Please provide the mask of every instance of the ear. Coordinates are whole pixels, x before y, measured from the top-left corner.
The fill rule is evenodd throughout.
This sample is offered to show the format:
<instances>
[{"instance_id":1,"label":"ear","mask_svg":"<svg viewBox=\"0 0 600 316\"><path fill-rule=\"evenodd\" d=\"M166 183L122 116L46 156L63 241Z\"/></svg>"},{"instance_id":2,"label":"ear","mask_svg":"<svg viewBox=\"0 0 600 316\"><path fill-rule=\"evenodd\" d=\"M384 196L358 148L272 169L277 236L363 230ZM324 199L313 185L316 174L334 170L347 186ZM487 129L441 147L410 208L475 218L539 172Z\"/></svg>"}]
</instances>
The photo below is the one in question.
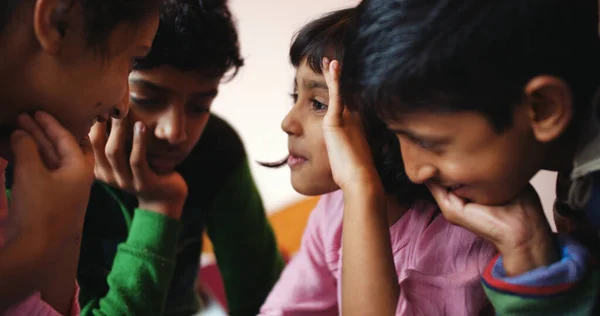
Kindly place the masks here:
<instances>
[{"instance_id":1,"label":"ear","mask_svg":"<svg viewBox=\"0 0 600 316\"><path fill-rule=\"evenodd\" d=\"M573 114L573 99L571 91L567 83L556 77L547 75L543 75L532 78L526 85L524 90L534 134L537 140L544 143L553 141L562 135L570 124Z\"/></svg>"},{"instance_id":2,"label":"ear","mask_svg":"<svg viewBox=\"0 0 600 316\"><path fill-rule=\"evenodd\" d=\"M36 37L42 49L51 54L56 54L59 52L69 27L69 23L72 17L74 4L74 0L36 0L34 9L33 26Z\"/></svg>"}]
</instances>

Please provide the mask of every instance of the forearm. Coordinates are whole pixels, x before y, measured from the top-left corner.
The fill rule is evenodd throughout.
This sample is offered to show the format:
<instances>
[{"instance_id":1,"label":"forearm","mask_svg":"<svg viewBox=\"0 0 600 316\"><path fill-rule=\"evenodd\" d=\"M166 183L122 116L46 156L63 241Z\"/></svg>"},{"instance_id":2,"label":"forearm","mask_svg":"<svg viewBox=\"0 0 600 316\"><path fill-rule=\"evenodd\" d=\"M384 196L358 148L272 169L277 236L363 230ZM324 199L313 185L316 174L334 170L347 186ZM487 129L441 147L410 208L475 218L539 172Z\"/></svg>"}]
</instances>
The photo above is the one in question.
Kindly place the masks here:
<instances>
[{"instance_id":1,"label":"forearm","mask_svg":"<svg viewBox=\"0 0 600 316\"><path fill-rule=\"evenodd\" d=\"M64 243L64 245L57 250L59 257L54 263L47 266L39 288L37 290L42 294L42 299L57 311L63 315L69 315L73 304L73 298L75 293L77 273L77 269L80 253L80 233ZM79 229L82 231L83 227Z\"/></svg>"},{"instance_id":2,"label":"forearm","mask_svg":"<svg viewBox=\"0 0 600 316\"><path fill-rule=\"evenodd\" d=\"M378 181L353 190L344 191L343 245L342 258L342 309L344 315L393 315L396 311L399 294L399 287L392 254L388 220L387 220L385 195Z\"/></svg>"},{"instance_id":3,"label":"forearm","mask_svg":"<svg viewBox=\"0 0 600 316\"><path fill-rule=\"evenodd\" d=\"M153 315L162 313L175 266L176 248L180 227L179 222L162 215L137 209L134 218L127 241L119 246L110 272L107 278L102 271L95 269L88 269L94 273L80 278L82 315ZM109 292L101 292L93 286L106 278Z\"/></svg>"},{"instance_id":4,"label":"forearm","mask_svg":"<svg viewBox=\"0 0 600 316\"><path fill-rule=\"evenodd\" d=\"M35 290L35 286L40 274L44 256L43 251L44 247L42 241L36 236L23 237L22 235L18 235L0 250L0 278L1 282L0 291L0 314L2 314L7 308L25 298Z\"/></svg>"}]
</instances>

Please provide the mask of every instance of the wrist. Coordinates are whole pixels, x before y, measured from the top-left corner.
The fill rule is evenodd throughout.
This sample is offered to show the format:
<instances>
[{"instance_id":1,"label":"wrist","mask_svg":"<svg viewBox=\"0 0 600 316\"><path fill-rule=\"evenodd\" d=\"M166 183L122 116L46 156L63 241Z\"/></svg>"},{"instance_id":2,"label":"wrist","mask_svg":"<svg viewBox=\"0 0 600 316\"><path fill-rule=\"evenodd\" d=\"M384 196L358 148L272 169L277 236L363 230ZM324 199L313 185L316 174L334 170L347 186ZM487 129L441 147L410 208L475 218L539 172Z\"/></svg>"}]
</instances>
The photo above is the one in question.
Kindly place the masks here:
<instances>
[{"instance_id":1,"label":"wrist","mask_svg":"<svg viewBox=\"0 0 600 316\"><path fill-rule=\"evenodd\" d=\"M373 196L384 197L385 195L384 189L378 174L375 170L357 170L352 180L340 186L340 188L344 193L346 195L358 194L363 195Z\"/></svg>"},{"instance_id":2,"label":"wrist","mask_svg":"<svg viewBox=\"0 0 600 316\"><path fill-rule=\"evenodd\" d=\"M511 249L505 252L501 252L503 256L503 265L507 276L516 276L536 269L541 267L548 266L560 260L560 256L555 237L550 235L545 238L541 238L536 242L532 242L522 246Z\"/></svg>"},{"instance_id":3,"label":"wrist","mask_svg":"<svg viewBox=\"0 0 600 316\"><path fill-rule=\"evenodd\" d=\"M180 199L173 201L150 201L139 199L138 208L143 210L152 212L164 215L174 219L179 220L181 216L185 202L185 199L182 200Z\"/></svg>"}]
</instances>

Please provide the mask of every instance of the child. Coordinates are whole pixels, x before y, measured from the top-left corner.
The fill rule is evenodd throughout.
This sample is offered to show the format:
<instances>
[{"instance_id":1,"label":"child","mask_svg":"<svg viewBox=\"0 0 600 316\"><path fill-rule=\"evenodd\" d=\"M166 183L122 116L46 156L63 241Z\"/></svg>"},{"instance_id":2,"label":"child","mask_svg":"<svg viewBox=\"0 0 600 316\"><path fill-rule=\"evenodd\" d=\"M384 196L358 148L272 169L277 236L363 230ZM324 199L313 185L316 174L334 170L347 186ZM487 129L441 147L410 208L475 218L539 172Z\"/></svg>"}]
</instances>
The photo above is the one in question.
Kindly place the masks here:
<instances>
[{"instance_id":1,"label":"child","mask_svg":"<svg viewBox=\"0 0 600 316\"><path fill-rule=\"evenodd\" d=\"M205 229L211 239L225 287L230 315L256 315L261 305L278 278L284 264L251 174L242 142L234 130L222 119L210 113L211 105L225 76L230 71L236 72L244 64L239 52L237 33L226 1L168 0L160 8L160 25L151 51L147 57L136 61L129 79L131 112L124 120L112 120L109 132L105 124L96 124L91 134L96 160L96 175L99 180L93 187L85 223L78 277L81 288L80 301L83 315L194 315L202 310L204 304L196 292L202 245L202 236Z\"/></svg>"},{"instance_id":2,"label":"child","mask_svg":"<svg viewBox=\"0 0 600 316\"><path fill-rule=\"evenodd\" d=\"M557 210L563 215L595 227L595 233L581 240L597 254L600 206L599 120L597 108L592 106L592 99L600 83L600 42L598 38L598 1L470 0L365 0L359 7L359 25L349 44L342 80L343 95L349 106L378 112L398 137L407 174L413 182L427 184L447 219L493 242L501 255L489 264L482 282L499 315L585 315L598 313L599 273L582 247L566 235L553 236L544 215L537 195L529 184L530 178L541 169L558 171L560 180L566 180L566 186L557 188Z\"/></svg>"},{"instance_id":3,"label":"child","mask_svg":"<svg viewBox=\"0 0 600 316\"><path fill-rule=\"evenodd\" d=\"M392 303L398 315L474 315L487 313L483 290L479 284L480 266L494 255L496 249L471 233L448 223L439 213L434 205L421 198L419 187L406 181L402 172L396 172L392 178L383 178L388 194L382 195L383 212L379 214L385 223L378 228L377 234L383 236L378 244L357 243L350 239L366 236L361 223L354 229L354 224L348 222L348 202L350 192L340 191L339 179L330 166L336 165L332 151L326 148L324 136L327 132L324 117L330 115L333 82L327 82L320 62L323 56L340 59L344 52L343 43L353 19L354 9L346 9L331 13L304 26L296 36L290 50L290 59L296 70L293 96L295 104L282 123L282 128L288 135L289 156L287 163L291 170L291 181L295 190L306 195L324 195L311 215L303 237L301 249L288 265L261 310L261 315L339 315L343 301L350 299L348 294L355 295L345 283L354 284L371 281L362 277L382 258L368 256L369 248L388 248L392 272L399 272L394 284L402 289ZM376 122L367 122L371 148L367 145L362 148L370 160L350 170L374 169L371 152L378 159L385 148L397 142L389 133L380 131L375 138ZM361 271L347 279L346 268L352 265L361 265ZM376 173L369 181L374 187L382 183ZM365 143L364 136L359 132L353 141ZM388 161L388 165L401 166L401 161ZM361 196L369 192L352 192ZM365 254L365 258L354 257L357 254Z\"/></svg>"},{"instance_id":4,"label":"child","mask_svg":"<svg viewBox=\"0 0 600 316\"><path fill-rule=\"evenodd\" d=\"M2 178L8 160L16 167L13 192L5 192L3 179L0 200L0 315L39 315L78 314L78 309L75 277L79 246L78 239L93 177L90 152L84 144L93 121L124 115L128 107L124 99L127 87L125 82L133 57L145 56L151 44L157 27L156 9L159 2L135 0L126 2L98 0L78 1L48 0L14 0L0 2L0 70L2 110L0 117L0 147Z\"/></svg>"}]
</instances>

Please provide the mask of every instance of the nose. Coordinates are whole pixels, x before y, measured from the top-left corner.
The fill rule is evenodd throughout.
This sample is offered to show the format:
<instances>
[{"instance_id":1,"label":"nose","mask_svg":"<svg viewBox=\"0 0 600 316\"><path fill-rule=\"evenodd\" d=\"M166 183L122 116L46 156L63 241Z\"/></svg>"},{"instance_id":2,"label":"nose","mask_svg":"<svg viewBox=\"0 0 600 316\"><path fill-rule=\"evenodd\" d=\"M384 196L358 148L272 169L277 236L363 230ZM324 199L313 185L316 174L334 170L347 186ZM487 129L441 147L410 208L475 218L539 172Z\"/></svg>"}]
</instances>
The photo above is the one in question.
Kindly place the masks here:
<instances>
[{"instance_id":1,"label":"nose","mask_svg":"<svg viewBox=\"0 0 600 316\"><path fill-rule=\"evenodd\" d=\"M129 108L129 87L127 82L126 81L126 86L125 93L120 103L111 110L111 117L118 119L122 119L126 116L127 116Z\"/></svg>"},{"instance_id":2,"label":"nose","mask_svg":"<svg viewBox=\"0 0 600 316\"><path fill-rule=\"evenodd\" d=\"M186 123L185 114L183 110L176 106L170 106L166 113L162 114L160 118L155 129L155 135L158 139L162 139L168 141L172 145L176 145L181 143L187 140Z\"/></svg>"},{"instance_id":3,"label":"nose","mask_svg":"<svg viewBox=\"0 0 600 316\"><path fill-rule=\"evenodd\" d=\"M297 117L296 105L295 104L292 108L284 118L281 123L281 128L284 132L290 136L300 136L302 133L302 128L300 123Z\"/></svg>"},{"instance_id":4,"label":"nose","mask_svg":"<svg viewBox=\"0 0 600 316\"><path fill-rule=\"evenodd\" d=\"M424 155L419 154L419 150L408 144L405 142L401 144L402 158L404 163L405 171L409 179L414 183L421 184L427 181L432 179L437 176L438 170L434 164L430 162L428 158Z\"/></svg>"}]
</instances>

